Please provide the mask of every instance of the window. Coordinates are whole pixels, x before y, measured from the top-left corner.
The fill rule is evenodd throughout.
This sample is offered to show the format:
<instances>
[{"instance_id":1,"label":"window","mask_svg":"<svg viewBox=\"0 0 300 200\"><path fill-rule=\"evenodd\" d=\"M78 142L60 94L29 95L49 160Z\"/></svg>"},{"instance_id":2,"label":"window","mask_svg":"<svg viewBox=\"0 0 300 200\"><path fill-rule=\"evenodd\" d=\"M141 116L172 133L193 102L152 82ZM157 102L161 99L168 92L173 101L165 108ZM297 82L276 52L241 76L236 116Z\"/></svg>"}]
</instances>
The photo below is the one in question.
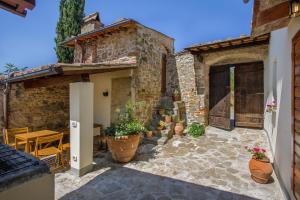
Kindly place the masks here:
<instances>
[{"instance_id":1,"label":"window","mask_svg":"<svg viewBox=\"0 0 300 200\"><path fill-rule=\"evenodd\" d=\"M166 72L167 58L166 54L162 54L162 58L161 62L162 66L161 75L161 92L164 96L166 92Z\"/></svg>"}]
</instances>

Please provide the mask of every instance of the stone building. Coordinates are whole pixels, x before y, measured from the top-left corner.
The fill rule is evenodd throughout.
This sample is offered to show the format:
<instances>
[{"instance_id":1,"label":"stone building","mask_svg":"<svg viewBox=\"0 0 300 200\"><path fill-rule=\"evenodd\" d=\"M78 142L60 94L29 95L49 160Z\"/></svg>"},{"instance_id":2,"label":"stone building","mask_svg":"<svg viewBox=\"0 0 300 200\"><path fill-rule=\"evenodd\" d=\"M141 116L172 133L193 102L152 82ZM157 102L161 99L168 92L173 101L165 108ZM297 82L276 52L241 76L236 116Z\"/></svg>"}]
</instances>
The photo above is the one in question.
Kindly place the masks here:
<instances>
[{"instance_id":1,"label":"stone building","mask_svg":"<svg viewBox=\"0 0 300 200\"><path fill-rule=\"evenodd\" d=\"M2 85L5 91L3 101L2 126L11 127L29 127L33 130L50 129L56 130L69 127L69 84L75 82L94 82L94 123L101 124L106 127L116 119L115 109L123 106L129 99L135 102L137 115L143 122L149 121L156 110L161 97L165 95L167 86L167 63L167 58L174 54L174 39L141 24L131 19L122 19L106 26L102 25L98 12L84 17L84 22L80 34L65 41L63 45L75 49L74 64L59 63L36 68L13 74L6 80L7 84Z\"/></svg>"},{"instance_id":2,"label":"stone building","mask_svg":"<svg viewBox=\"0 0 300 200\"><path fill-rule=\"evenodd\" d=\"M176 68L176 72L171 73L178 75L178 80L175 79L174 87L178 87L181 93L182 99L184 101L186 108L187 123L198 122L204 124L208 124L222 128L229 129L234 128L232 123L234 116L239 117L233 108L230 112L230 104L232 107L235 99L233 90L229 90L230 84L230 75L232 81L237 75L230 74L230 68L239 68L239 66L260 62L266 63L268 55L268 49L269 35L264 35L259 37L254 38L243 36L239 38L197 45L187 48L183 51L176 54L175 58ZM262 128L263 120L256 124L253 122L259 120L254 117L257 113L244 113L240 120L244 120L248 127ZM227 75L214 77L213 72L219 69L223 68L228 71ZM224 76L226 79L224 85L216 85ZM264 104L264 97L257 97L260 104ZM245 101L250 98L251 94L245 94ZM247 103L241 101L243 107L247 107ZM263 118L263 108L260 110L261 118ZM261 79L263 82L263 70L260 74ZM219 88L213 88L214 86ZM219 104L224 101L221 105Z\"/></svg>"}]
</instances>

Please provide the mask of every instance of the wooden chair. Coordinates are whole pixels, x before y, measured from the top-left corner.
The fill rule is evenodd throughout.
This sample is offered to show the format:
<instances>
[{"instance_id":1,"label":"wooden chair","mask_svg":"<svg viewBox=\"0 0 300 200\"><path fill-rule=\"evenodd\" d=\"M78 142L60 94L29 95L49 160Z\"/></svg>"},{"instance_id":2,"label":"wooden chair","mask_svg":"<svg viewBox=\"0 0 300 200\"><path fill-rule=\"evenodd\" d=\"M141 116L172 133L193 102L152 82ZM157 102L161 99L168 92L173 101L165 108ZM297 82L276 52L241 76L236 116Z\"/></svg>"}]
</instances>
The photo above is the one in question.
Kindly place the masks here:
<instances>
[{"instance_id":1,"label":"wooden chair","mask_svg":"<svg viewBox=\"0 0 300 200\"><path fill-rule=\"evenodd\" d=\"M71 150L70 145L70 143L64 143L63 145L62 143L62 147L64 158L65 158L64 160L66 165L69 166L70 164L70 148Z\"/></svg>"},{"instance_id":2,"label":"wooden chair","mask_svg":"<svg viewBox=\"0 0 300 200\"><path fill-rule=\"evenodd\" d=\"M39 137L36 139L35 149L31 154L40 159L47 158L45 157L55 156L55 167L60 167L61 165L64 166L64 159L62 153L62 142L63 134L61 133L53 135L49 136Z\"/></svg>"},{"instance_id":3,"label":"wooden chair","mask_svg":"<svg viewBox=\"0 0 300 200\"><path fill-rule=\"evenodd\" d=\"M28 131L28 127L23 127L25 128L17 128L5 129L5 136L4 143L12 147L15 147L16 146L15 141L15 136L19 134L22 134L30 132ZM18 145L24 145L27 143L24 141L20 141L22 142L18 142Z\"/></svg>"}]
</instances>

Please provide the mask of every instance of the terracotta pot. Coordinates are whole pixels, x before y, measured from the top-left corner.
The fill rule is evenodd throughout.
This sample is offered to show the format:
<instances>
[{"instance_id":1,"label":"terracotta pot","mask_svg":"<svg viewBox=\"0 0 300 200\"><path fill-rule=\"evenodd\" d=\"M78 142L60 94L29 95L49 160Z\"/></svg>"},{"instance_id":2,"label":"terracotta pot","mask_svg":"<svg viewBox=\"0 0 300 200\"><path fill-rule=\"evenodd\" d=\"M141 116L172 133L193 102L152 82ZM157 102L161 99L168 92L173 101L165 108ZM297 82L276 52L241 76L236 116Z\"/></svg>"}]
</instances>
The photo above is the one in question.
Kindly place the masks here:
<instances>
[{"instance_id":1,"label":"terracotta pot","mask_svg":"<svg viewBox=\"0 0 300 200\"><path fill-rule=\"evenodd\" d=\"M152 131L148 131L146 134L147 138L152 138L153 134L153 132Z\"/></svg>"},{"instance_id":2,"label":"terracotta pot","mask_svg":"<svg viewBox=\"0 0 300 200\"><path fill-rule=\"evenodd\" d=\"M166 127L162 126L158 126L157 129L158 130L160 131L164 129Z\"/></svg>"},{"instance_id":3,"label":"terracotta pot","mask_svg":"<svg viewBox=\"0 0 300 200\"><path fill-rule=\"evenodd\" d=\"M170 116L166 115L165 118L165 123L169 124L170 123L172 122L172 116Z\"/></svg>"},{"instance_id":4,"label":"terracotta pot","mask_svg":"<svg viewBox=\"0 0 300 200\"><path fill-rule=\"evenodd\" d=\"M172 96L173 101L180 101L181 100L180 96Z\"/></svg>"},{"instance_id":5,"label":"terracotta pot","mask_svg":"<svg viewBox=\"0 0 300 200\"><path fill-rule=\"evenodd\" d=\"M175 135L182 136L183 135L184 127L182 122L178 122L180 123L176 123L174 130L175 131Z\"/></svg>"},{"instance_id":6,"label":"terracotta pot","mask_svg":"<svg viewBox=\"0 0 300 200\"><path fill-rule=\"evenodd\" d=\"M108 146L110 151L111 151L113 159L118 162L122 163L126 163L130 161L134 158L135 155L139 144L140 138L140 134L136 134L138 135L134 135L126 136L129 138L125 139L121 138L122 139L114 139L113 137L109 137L108 142Z\"/></svg>"},{"instance_id":7,"label":"terracotta pot","mask_svg":"<svg viewBox=\"0 0 300 200\"><path fill-rule=\"evenodd\" d=\"M269 180L273 171L272 165L267 157L258 161L254 155L251 160L249 162L249 167L251 174L252 179L256 182L263 184L266 184Z\"/></svg>"}]
</instances>

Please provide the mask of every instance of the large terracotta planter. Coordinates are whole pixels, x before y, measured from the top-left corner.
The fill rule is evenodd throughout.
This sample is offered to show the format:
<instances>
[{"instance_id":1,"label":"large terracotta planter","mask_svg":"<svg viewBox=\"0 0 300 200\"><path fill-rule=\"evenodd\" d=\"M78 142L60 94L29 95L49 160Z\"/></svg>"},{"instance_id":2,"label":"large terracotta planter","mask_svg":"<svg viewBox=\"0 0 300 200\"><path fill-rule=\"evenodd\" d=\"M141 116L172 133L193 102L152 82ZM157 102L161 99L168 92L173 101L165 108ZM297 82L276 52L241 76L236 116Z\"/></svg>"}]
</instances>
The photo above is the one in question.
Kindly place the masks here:
<instances>
[{"instance_id":1,"label":"large terracotta planter","mask_svg":"<svg viewBox=\"0 0 300 200\"><path fill-rule=\"evenodd\" d=\"M269 180L273 171L272 165L271 164L268 158L266 158L259 160L254 156L253 156L251 160L249 162L249 167L251 174L252 179L256 182L263 184L266 184Z\"/></svg>"},{"instance_id":2,"label":"large terracotta planter","mask_svg":"<svg viewBox=\"0 0 300 200\"><path fill-rule=\"evenodd\" d=\"M172 122L172 116L166 115L165 118L165 123L169 124L170 123Z\"/></svg>"},{"instance_id":3,"label":"large terracotta planter","mask_svg":"<svg viewBox=\"0 0 300 200\"><path fill-rule=\"evenodd\" d=\"M135 155L139 144L140 136L139 134L135 135L131 135L124 139L114 139L113 137L109 137L108 142L108 146L110 151L111 151L113 159L118 162L122 163L126 163L130 161L134 158Z\"/></svg>"},{"instance_id":4,"label":"large terracotta planter","mask_svg":"<svg viewBox=\"0 0 300 200\"><path fill-rule=\"evenodd\" d=\"M184 135L183 134L184 128L184 126L182 122L177 122L179 123L176 123L174 130L175 131L175 135L180 136Z\"/></svg>"}]
</instances>

